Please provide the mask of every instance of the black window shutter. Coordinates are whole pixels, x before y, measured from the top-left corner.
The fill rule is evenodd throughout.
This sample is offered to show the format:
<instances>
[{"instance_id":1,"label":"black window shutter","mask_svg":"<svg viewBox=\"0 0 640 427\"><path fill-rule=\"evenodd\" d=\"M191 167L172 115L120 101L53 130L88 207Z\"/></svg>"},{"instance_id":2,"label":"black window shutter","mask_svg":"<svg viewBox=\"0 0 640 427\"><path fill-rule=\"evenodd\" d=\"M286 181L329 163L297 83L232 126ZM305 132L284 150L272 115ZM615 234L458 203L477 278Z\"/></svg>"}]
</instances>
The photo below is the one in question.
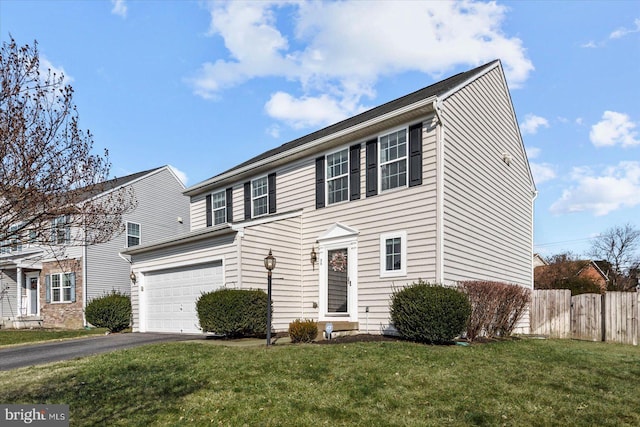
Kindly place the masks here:
<instances>
[{"instance_id":1,"label":"black window shutter","mask_svg":"<svg viewBox=\"0 0 640 427\"><path fill-rule=\"evenodd\" d=\"M244 218L246 219L250 219L251 217L251 182L245 182L244 185Z\"/></svg>"},{"instance_id":2,"label":"black window shutter","mask_svg":"<svg viewBox=\"0 0 640 427\"><path fill-rule=\"evenodd\" d=\"M206 197L206 226L211 228L212 224L212 198L210 193Z\"/></svg>"},{"instance_id":3,"label":"black window shutter","mask_svg":"<svg viewBox=\"0 0 640 427\"><path fill-rule=\"evenodd\" d=\"M367 166L366 174L366 197L375 196L377 193L378 180L377 177L377 170L378 166L377 161L377 138L366 142L366 168Z\"/></svg>"},{"instance_id":4,"label":"black window shutter","mask_svg":"<svg viewBox=\"0 0 640 427\"><path fill-rule=\"evenodd\" d=\"M230 223L233 222L233 191L232 187L226 189L225 199L226 205L226 221Z\"/></svg>"},{"instance_id":5,"label":"black window shutter","mask_svg":"<svg viewBox=\"0 0 640 427\"><path fill-rule=\"evenodd\" d=\"M272 173L268 175L268 213L276 213L276 173Z\"/></svg>"},{"instance_id":6,"label":"black window shutter","mask_svg":"<svg viewBox=\"0 0 640 427\"><path fill-rule=\"evenodd\" d=\"M409 127L409 187L420 185L422 184L422 122Z\"/></svg>"},{"instance_id":7,"label":"black window shutter","mask_svg":"<svg viewBox=\"0 0 640 427\"><path fill-rule=\"evenodd\" d=\"M360 199L360 155L361 147L359 143L355 145L351 146L349 152L350 156L349 160L350 164L349 180L350 192L350 200L355 200Z\"/></svg>"},{"instance_id":8,"label":"black window shutter","mask_svg":"<svg viewBox=\"0 0 640 427\"><path fill-rule=\"evenodd\" d=\"M324 156L316 158L316 209L325 207L325 193L324 189L325 185L325 157Z\"/></svg>"}]
</instances>

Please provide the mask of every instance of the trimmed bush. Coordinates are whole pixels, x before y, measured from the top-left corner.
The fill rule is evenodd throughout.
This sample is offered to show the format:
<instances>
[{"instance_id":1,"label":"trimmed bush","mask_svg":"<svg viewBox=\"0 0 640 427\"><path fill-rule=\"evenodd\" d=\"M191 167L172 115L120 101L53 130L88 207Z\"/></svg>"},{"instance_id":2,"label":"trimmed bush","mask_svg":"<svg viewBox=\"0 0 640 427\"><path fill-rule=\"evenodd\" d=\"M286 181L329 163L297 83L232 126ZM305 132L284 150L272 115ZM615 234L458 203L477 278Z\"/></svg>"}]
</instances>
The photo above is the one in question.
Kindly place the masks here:
<instances>
[{"instance_id":1,"label":"trimmed bush","mask_svg":"<svg viewBox=\"0 0 640 427\"><path fill-rule=\"evenodd\" d=\"M289 324L288 332L292 343L299 343L301 342L306 343L314 341L316 338L318 333L318 329L317 322L310 320L305 320L297 319Z\"/></svg>"},{"instance_id":2,"label":"trimmed bush","mask_svg":"<svg viewBox=\"0 0 640 427\"><path fill-rule=\"evenodd\" d=\"M465 295L454 288L449 288L420 281L405 288L395 291L392 296L390 313L393 324L401 336L409 340L424 343L448 343L465 330L471 309L468 299Z\"/></svg>"},{"instance_id":3,"label":"trimmed bush","mask_svg":"<svg viewBox=\"0 0 640 427\"><path fill-rule=\"evenodd\" d=\"M528 288L516 285L489 281L467 281L459 283L460 289L468 296L472 309L470 320L467 329L467 338L472 341L482 336L490 337L504 337L510 335L530 302L531 292Z\"/></svg>"},{"instance_id":4,"label":"trimmed bush","mask_svg":"<svg viewBox=\"0 0 640 427\"><path fill-rule=\"evenodd\" d=\"M129 296L112 290L112 293L94 299L89 302L85 310L86 321L99 328L106 328L111 332L119 332L130 326L132 314L131 304L131 300Z\"/></svg>"},{"instance_id":5,"label":"trimmed bush","mask_svg":"<svg viewBox=\"0 0 640 427\"><path fill-rule=\"evenodd\" d=\"M260 337L266 336L267 310L267 294L261 290L243 290L223 288L209 293L202 294L196 304L200 326L204 332L211 332L216 334L223 335L227 338L247 337L251 336Z\"/></svg>"}]
</instances>

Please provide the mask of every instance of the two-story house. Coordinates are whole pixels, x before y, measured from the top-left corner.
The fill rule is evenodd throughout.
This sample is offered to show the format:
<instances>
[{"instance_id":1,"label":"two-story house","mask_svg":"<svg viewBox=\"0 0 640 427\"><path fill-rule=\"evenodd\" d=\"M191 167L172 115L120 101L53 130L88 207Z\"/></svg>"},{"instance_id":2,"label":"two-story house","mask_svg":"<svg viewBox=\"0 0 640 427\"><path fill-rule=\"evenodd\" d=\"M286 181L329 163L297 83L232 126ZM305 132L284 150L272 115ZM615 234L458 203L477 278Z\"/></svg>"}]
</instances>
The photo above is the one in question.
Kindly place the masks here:
<instances>
[{"instance_id":1,"label":"two-story house","mask_svg":"<svg viewBox=\"0 0 640 427\"><path fill-rule=\"evenodd\" d=\"M497 60L434 84L273 149L185 190L190 199L191 231L185 235L123 251L132 258L136 280L131 290L135 331L199 333L195 302L202 293L222 287L267 289L267 274L263 261L271 249L277 261L273 274L274 330L283 331L293 319L304 318L333 323L335 329L375 333L393 332L388 306L393 290L419 280L448 284L474 279L506 282L532 288L532 245L533 203L536 191L501 63Z\"/></svg>"},{"instance_id":2,"label":"two-story house","mask_svg":"<svg viewBox=\"0 0 640 427\"><path fill-rule=\"evenodd\" d=\"M169 166L165 166L106 181L100 187L101 194L87 191L87 197L101 197L125 187L132 189L136 201L135 209L123 216L123 232L106 242L93 245L72 245L68 238L78 230L71 230L64 217L54 219L51 224L52 244L46 247L29 243L29 239L16 238L0 244L0 326L20 328L38 326L49 327L79 328L85 326L84 309L88 302L113 290L128 294L131 288L130 277L130 260L119 253L122 249L182 234L189 230L189 199L183 195L185 187Z\"/></svg>"}]
</instances>

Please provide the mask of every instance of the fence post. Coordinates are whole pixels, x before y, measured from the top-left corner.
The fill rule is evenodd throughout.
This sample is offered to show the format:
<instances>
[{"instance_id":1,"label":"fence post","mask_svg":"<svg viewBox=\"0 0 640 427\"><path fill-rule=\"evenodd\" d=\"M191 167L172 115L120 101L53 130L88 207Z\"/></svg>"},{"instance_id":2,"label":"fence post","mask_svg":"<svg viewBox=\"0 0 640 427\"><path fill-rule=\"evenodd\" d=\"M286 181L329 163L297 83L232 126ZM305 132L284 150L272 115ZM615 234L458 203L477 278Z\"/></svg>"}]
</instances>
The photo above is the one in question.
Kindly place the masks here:
<instances>
[{"instance_id":1,"label":"fence post","mask_svg":"<svg viewBox=\"0 0 640 427\"><path fill-rule=\"evenodd\" d=\"M606 305L605 307L606 299L606 292L603 294L601 294L601 341L606 341Z\"/></svg>"}]
</instances>

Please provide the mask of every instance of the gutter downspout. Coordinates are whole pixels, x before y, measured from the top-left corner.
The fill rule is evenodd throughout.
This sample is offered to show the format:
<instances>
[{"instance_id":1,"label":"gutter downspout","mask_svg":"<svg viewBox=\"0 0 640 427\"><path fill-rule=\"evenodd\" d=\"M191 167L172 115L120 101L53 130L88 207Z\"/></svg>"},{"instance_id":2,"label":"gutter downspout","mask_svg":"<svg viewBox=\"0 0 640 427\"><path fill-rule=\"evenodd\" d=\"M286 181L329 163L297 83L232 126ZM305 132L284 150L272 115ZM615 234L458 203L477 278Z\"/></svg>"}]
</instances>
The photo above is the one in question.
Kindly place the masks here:
<instances>
[{"instance_id":1,"label":"gutter downspout","mask_svg":"<svg viewBox=\"0 0 640 427\"><path fill-rule=\"evenodd\" d=\"M435 281L440 284L444 284L444 193L444 153L445 131L444 122L442 118L442 101L437 99L433 103L433 108L439 125L436 129L436 274Z\"/></svg>"},{"instance_id":2,"label":"gutter downspout","mask_svg":"<svg viewBox=\"0 0 640 427\"><path fill-rule=\"evenodd\" d=\"M88 301L87 298L87 265L88 267L87 256L88 252L87 245L87 230L86 223L85 221L84 230L83 246L82 253L83 251L82 260L82 291L83 295L82 299L83 323L83 327L87 328L88 324L86 318L86 314L85 314Z\"/></svg>"},{"instance_id":3,"label":"gutter downspout","mask_svg":"<svg viewBox=\"0 0 640 427\"><path fill-rule=\"evenodd\" d=\"M538 191L534 189L532 193L531 216L531 257L530 257L532 261L531 272L530 282L532 291L534 288L534 269L533 264L534 244L534 232L533 234L534 226L534 215L535 201L539 195Z\"/></svg>"}]
</instances>

